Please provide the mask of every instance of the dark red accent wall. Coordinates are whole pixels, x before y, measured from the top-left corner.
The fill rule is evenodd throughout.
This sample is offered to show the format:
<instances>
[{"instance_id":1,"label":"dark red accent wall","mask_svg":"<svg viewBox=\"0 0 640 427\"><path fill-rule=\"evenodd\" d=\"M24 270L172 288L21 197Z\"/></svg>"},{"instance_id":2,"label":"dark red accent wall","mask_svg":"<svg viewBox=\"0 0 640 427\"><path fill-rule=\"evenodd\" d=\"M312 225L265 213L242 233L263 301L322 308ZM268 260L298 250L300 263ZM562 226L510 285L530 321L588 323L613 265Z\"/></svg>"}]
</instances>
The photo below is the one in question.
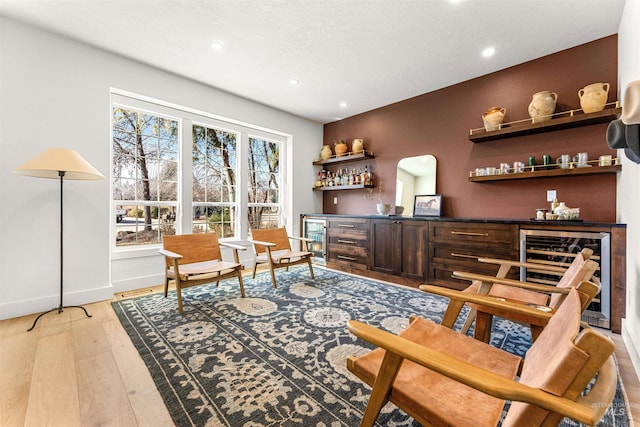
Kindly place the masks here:
<instances>
[{"instance_id":1,"label":"dark red accent wall","mask_svg":"<svg viewBox=\"0 0 640 427\"><path fill-rule=\"evenodd\" d=\"M478 167L497 166L502 162L526 161L532 154L540 160L543 154L550 154L554 159L565 153L572 154L587 151L591 160L603 154L617 155L606 144L607 123L473 144L468 138L469 129L483 127L482 113L492 106L505 107L507 111L505 122L529 118L528 107L534 93L544 90L555 91L558 95L557 112L580 108L578 90L591 83L610 82L609 102L617 101L617 34L494 73L345 119L324 125L324 144L331 144L338 139L364 138L366 149L374 152L375 159L369 161L376 178L383 180L384 202L394 205L396 165L401 158L431 153L437 160L437 193L444 195L442 216L468 218L531 218L538 207L547 207L546 190L555 188L559 199L571 207L580 207L582 218L588 221L616 222L616 174L477 183L468 181L469 171ZM375 200L366 200L367 189L323 192L323 214L375 214ZM339 204L333 205L333 198L337 196ZM348 163L347 167L362 166Z\"/></svg>"}]
</instances>

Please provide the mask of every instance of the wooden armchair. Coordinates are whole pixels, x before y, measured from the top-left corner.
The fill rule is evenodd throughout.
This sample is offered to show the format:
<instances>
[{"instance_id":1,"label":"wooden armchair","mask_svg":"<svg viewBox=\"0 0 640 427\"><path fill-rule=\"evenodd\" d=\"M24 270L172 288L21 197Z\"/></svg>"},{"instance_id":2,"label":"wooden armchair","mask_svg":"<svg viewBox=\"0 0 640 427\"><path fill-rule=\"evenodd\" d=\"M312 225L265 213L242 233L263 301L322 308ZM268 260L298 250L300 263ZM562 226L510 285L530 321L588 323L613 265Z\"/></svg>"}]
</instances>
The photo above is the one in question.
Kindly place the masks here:
<instances>
[{"instance_id":1,"label":"wooden armchair","mask_svg":"<svg viewBox=\"0 0 640 427\"><path fill-rule=\"evenodd\" d=\"M613 358L614 344L610 339L588 328L580 331L581 302L577 289L572 289L556 314L549 319L548 325L533 344L523 359L427 320L417 318L398 336L357 321L348 321L348 329L358 337L380 347L360 357L349 356L346 367L364 382L372 387L372 393L360 426L373 426L383 405L389 400L425 426L495 426L499 424L506 399L512 402L501 426L556 426L564 416L589 425L595 425L605 413L613 400L617 383L617 374ZM597 373L597 379L586 395L581 394Z\"/></svg>"},{"instance_id":2,"label":"wooden armchair","mask_svg":"<svg viewBox=\"0 0 640 427\"><path fill-rule=\"evenodd\" d=\"M570 266L563 271L551 266L545 267L536 263L522 263L514 261L498 260L484 260L491 262L495 261L502 264L497 275L506 274L505 270L514 266L541 270L551 268L563 275L556 286L544 285L485 275L454 271L454 277L470 280L472 284L465 290L452 293L442 287L427 285L420 286L421 289L427 292L452 298L443 318L442 324L449 327L453 326L465 302L464 294L453 298L454 293L488 295L498 299L536 306L543 310L547 307L549 311L555 311L565 298L570 288L581 285L580 294L583 301L583 311L587 307L600 288L598 284L589 281L599 266L596 262L585 258L591 254L592 250L588 249L583 253L578 253ZM525 317L485 307L480 314L476 305L467 302L471 309L461 332L466 333L471 322L475 317L476 323L474 337L489 343L490 336L492 316L497 315L515 321L531 325L532 338L536 339L541 330L540 326L532 323Z\"/></svg>"},{"instance_id":3,"label":"wooden armchair","mask_svg":"<svg viewBox=\"0 0 640 427\"><path fill-rule=\"evenodd\" d=\"M558 276L558 282L554 283L549 283L549 285L558 285L566 274L568 269L575 265L581 265L593 255L593 250L585 247L581 252L576 255L571 264L567 268L557 263L549 264L544 264L543 261L529 262L521 262L510 260L487 258L479 258L478 261L482 263L494 264L499 266L495 278L506 278L512 268L525 268L531 272L538 272ZM494 286L493 283L476 279L464 292L471 292L481 294L488 294L500 298L508 298L512 300L524 301L528 303L541 305L547 302L548 297L534 290L526 289L522 287L512 287L498 284ZM461 332L465 334L467 333L476 316L476 312L475 308L471 308L463 325ZM458 315L462 307L453 305L448 308L448 316ZM461 273L455 271L453 276L462 278ZM584 276L583 280L591 280L591 277ZM567 281L569 277L563 279Z\"/></svg>"},{"instance_id":4,"label":"wooden armchair","mask_svg":"<svg viewBox=\"0 0 640 427\"><path fill-rule=\"evenodd\" d=\"M250 241L253 245L256 257L253 272L254 279L257 270L258 264L268 264L270 270L273 286L276 289L276 279L274 271L275 269L304 263L308 264L311 278L315 278L312 265L312 252L299 250L299 251L292 250L290 240L297 240L301 242L313 242L312 239L301 237L289 237L285 228L272 228L270 229L252 229Z\"/></svg>"},{"instance_id":5,"label":"wooden armchair","mask_svg":"<svg viewBox=\"0 0 640 427\"><path fill-rule=\"evenodd\" d=\"M490 332L492 325L492 316L497 316L524 324L530 325L532 340L536 340L552 316L557 312L557 308L494 297L489 295L467 293L455 290L429 285L421 285L419 289L449 298L450 304L459 305L466 304L477 309L476 329L474 335L475 339L490 343ZM589 281L584 281L572 288L552 288L564 296L568 295L571 289L577 289L581 304L581 312L583 312L600 289L600 285ZM442 325L452 329L455 319L443 319Z\"/></svg>"},{"instance_id":6,"label":"wooden armchair","mask_svg":"<svg viewBox=\"0 0 640 427\"><path fill-rule=\"evenodd\" d=\"M228 243L219 242L217 234L213 233L203 234L169 235L163 236L163 248L159 252L165 256L166 267L165 274L164 296L167 297L170 280L175 283L179 312L183 313L182 289L201 284L214 282L218 283L220 280L231 277L237 277L242 297L245 297L244 287L241 272L244 267L239 261L238 250L246 250L244 247ZM234 262L222 261L221 246L233 249Z\"/></svg>"}]
</instances>

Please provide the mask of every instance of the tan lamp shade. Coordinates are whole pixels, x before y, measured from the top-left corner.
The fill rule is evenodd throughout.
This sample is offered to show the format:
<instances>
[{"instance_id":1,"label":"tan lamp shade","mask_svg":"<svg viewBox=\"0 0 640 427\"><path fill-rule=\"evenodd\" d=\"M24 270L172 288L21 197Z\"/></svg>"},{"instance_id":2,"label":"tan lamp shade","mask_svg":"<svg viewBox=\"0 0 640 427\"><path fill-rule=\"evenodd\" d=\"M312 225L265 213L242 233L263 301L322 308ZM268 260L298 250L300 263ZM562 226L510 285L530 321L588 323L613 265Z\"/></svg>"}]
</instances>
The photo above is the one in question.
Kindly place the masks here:
<instances>
[{"instance_id":1,"label":"tan lamp shade","mask_svg":"<svg viewBox=\"0 0 640 427\"><path fill-rule=\"evenodd\" d=\"M74 150L63 148L48 148L30 160L13 170L14 173L29 176L43 178L60 179L60 172L64 172L64 178L72 180L99 180L105 177L79 154Z\"/></svg>"}]
</instances>

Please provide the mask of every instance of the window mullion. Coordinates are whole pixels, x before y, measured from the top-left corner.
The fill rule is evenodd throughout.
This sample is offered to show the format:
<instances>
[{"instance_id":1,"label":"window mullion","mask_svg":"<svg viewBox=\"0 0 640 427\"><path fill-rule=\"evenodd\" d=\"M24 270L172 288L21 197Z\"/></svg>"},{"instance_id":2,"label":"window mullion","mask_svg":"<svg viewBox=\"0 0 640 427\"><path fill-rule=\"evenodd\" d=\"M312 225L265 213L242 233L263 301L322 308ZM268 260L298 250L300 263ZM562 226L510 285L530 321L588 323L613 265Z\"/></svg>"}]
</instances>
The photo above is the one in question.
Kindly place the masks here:
<instances>
[{"instance_id":1,"label":"window mullion","mask_svg":"<svg viewBox=\"0 0 640 427\"><path fill-rule=\"evenodd\" d=\"M248 133L244 131L240 133L240 139L238 161L237 168L239 172L237 178L237 211L238 213L236 223L237 228L240 232L236 235L242 240L248 239L248 218L247 214L248 198L248 178L249 164L248 160L249 148L249 137Z\"/></svg>"},{"instance_id":2,"label":"window mullion","mask_svg":"<svg viewBox=\"0 0 640 427\"><path fill-rule=\"evenodd\" d=\"M180 204L178 224L180 228L176 231L180 234L187 234L192 233L193 227L193 193L192 170L193 166L192 155L193 133L193 120L184 117L181 121L181 126L180 153L179 162L181 166L180 170L179 183Z\"/></svg>"}]
</instances>

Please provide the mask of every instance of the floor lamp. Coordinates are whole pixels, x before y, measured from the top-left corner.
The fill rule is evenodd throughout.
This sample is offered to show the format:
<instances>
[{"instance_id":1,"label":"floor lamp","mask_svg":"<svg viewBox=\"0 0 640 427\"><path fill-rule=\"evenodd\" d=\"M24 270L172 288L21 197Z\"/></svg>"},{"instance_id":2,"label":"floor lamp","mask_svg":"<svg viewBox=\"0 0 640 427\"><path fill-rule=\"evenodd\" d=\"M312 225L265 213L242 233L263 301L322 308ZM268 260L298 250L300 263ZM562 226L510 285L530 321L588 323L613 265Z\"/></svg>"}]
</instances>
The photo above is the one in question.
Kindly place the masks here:
<instances>
[{"instance_id":1,"label":"floor lamp","mask_svg":"<svg viewBox=\"0 0 640 427\"><path fill-rule=\"evenodd\" d=\"M63 306L63 183L65 178L69 180L95 180L104 179L103 175L74 150L63 148L49 148L17 168L13 172L17 174L41 178L59 179L60 185L60 301L59 306L40 314L35 320L29 331L33 329L40 318L46 314L57 310L58 313L62 313L64 308L79 308L83 310L87 317L92 317L83 306Z\"/></svg>"}]
</instances>

